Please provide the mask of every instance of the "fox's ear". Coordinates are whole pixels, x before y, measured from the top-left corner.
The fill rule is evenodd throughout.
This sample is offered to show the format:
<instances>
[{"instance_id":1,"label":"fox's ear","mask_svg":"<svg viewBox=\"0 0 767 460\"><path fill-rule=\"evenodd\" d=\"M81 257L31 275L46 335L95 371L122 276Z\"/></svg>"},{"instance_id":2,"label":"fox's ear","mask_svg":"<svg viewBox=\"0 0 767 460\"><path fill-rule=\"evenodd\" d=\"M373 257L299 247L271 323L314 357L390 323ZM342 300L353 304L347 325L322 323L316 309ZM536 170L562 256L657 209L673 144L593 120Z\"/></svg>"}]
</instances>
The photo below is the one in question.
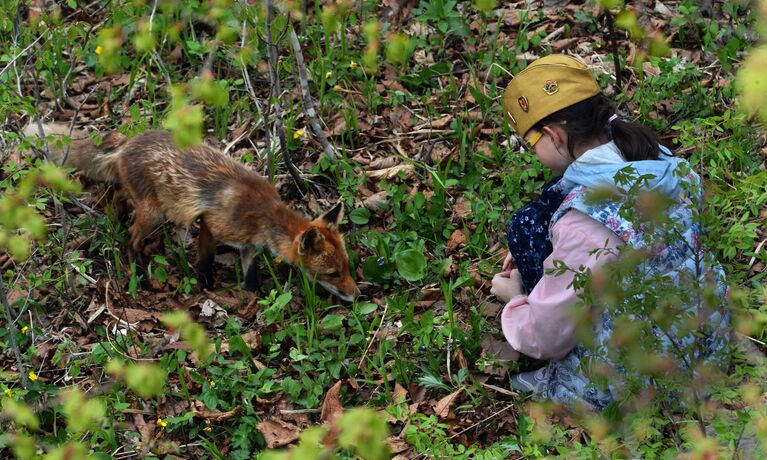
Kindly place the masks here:
<instances>
[{"instance_id":1,"label":"fox's ear","mask_svg":"<svg viewBox=\"0 0 767 460\"><path fill-rule=\"evenodd\" d=\"M301 255L311 252L324 240L324 236L321 233L317 227L310 227L300 236L300 240L299 244L298 253Z\"/></svg>"},{"instance_id":2,"label":"fox's ear","mask_svg":"<svg viewBox=\"0 0 767 460\"><path fill-rule=\"evenodd\" d=\"M321 219L326 222L329 226L338 227L340 223L344 216L344 212L343 203L339 202L331 209L321 216Z\"/></svg>"}]
</instances>

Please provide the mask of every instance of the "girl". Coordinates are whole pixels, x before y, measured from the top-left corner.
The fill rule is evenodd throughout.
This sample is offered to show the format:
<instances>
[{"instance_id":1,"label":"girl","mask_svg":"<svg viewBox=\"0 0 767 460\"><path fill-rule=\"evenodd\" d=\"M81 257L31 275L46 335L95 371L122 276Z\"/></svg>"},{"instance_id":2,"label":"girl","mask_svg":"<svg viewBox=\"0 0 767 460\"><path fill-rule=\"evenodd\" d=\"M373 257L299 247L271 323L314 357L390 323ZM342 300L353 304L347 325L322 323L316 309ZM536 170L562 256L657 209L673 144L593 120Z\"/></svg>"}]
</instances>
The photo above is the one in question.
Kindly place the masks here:
<instances>
[{"instance_id":1,"label":"girl","mask_svg":"<svg viewBox=\"0 0 767 460\"><path fill-rule=\"evenodd\" d=\"M551 55L535 61L509 82L502 104L511 125L540 162L562 176L545 185L539 200L515 212L508 233L509 252L501 272L493 278L491 293L506 303L501 318L504 336L513 349L529 356L550 361L542 370L512 375L512 387L561 402L581 402L598 411L617 400L632 366L616 354L615 323L626 320L644 327L659 355L679 358L675 366L687 376L698 375L701 362L719 365L726 348L729 317L722 307L726 289L722 270L698 244L700 230L695 217L701 196L699 178L683 159L673 158L648 127L619 119L584 62L566 55ZM665 291L650 289L624 297L606 310L587 302L576 272L605 275L605 265L620 259L627 249L645 254L636 271L646 285L672 289L684 285L681 305L668 321L658 324L657 306ZM672 231L659 232L658 226L641 217L643 193L666 201L662 221L671 222ZM591 347L579 343L573 312L592 314ZM610 199L595 201L589 192L608 186ZM678 318L693 318L694 328L680 328ZM707 299L714 298L714 303L702 299L703 284L713 286ZM610 377L605 384L590 373L593 368ZM628 276L621 291L628 292Z\"/></svg>"}]
</instances>

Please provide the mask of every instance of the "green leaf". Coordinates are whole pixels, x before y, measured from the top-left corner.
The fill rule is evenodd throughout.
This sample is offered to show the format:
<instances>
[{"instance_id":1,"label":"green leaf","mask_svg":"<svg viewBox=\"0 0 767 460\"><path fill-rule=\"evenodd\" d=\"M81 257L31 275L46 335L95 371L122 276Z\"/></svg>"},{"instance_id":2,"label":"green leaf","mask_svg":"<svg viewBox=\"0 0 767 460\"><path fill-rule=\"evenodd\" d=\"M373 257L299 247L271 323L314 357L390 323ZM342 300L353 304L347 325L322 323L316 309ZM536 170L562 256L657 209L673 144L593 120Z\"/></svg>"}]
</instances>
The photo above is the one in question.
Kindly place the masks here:
<instances>
[{"instance_id":1,"label":"green leaf","mask_svg":"<svg viewBox=\"0 0 767 460\"><path fill-rule=\"evenodd\" d=\"M391 458L391 453L387 443L388 431L386 419L369 408L354 408L342 414L338 423L340 430L338 441L340 447L347 449L353 449L358 456L366 460L383 460Z\"/></svg>"},{"instance_id":2,"label":"green leaf","mask_svg":"<svg viewBox=\"0 0 767 460\"><path fill-rule=\"evenodd\" d=\"M23 403L10 398L4 398L2 401L2 415L6 418L12 419L16 425L26 427L30 430L34 431L39 428L39 421L37 416L29 406Z\"/></svg>"},{"instance_id":3,"label":"green leaf","mask_svg":"<svg viewBox=\"0 0 767 460\"><path fill-rule=\"evenodd\" d=\"M364 315L369 314L376 310L379 306L374 303L367 303L359 305L358 310L359 313Z\"/></svg>"},{"instance_id":4,"label":"green leaf","mask_svg":"<svg viewBox=\"0 0 767 460\"><path fill-rule=\"evenodd\" d=\"M349 213L349 218L354 224L361 225L368 224L370 216L370 211L364 207L354 209L354 210Z\"/></svg>"},{"instance_id":5,"label":"green leaf","mask_svg":"<svg viewBox=\"0 0 767 460\"><path fill-rule=\"evenodd\" d=\"M343 325L343 317L338 315L332 314L328 314L330 315L325 316L321 322L322 329L329 330L340 329Z\"/></svg>"},{"instance_id":6,"label":"green leaf","mask_svg":"<svg viewBox=\"0 0 767 460\"><path fill-rule=\"evenodd\" d=\"M181 149L185 149L202 143L202 134L203 114L202 107L198 105L190 105L187 100L182 87L178 86L173 86L170 91L172 96L171 109L167 117L163 123L163 127L172 132L174 143Z\"/></svg>"},{"instance_id":7,"label":"green leaf","mask_svg":"<svg viewBox=\"0 0 767 460\"><path fill-rule=\"evenodd\" d=\"M103 401L99 399L91 399L87 400L79 389L73 388L62 393L62 398L64 402L62 410L67 420L67 426L70 431L79 434L95 428L104 417L106 412L106 407Z\"/></svg>"},{"instance_id":8,"label":"green leaf","mask_svg":"<svg viewBox=\"0 0 767 460\"><path fill-rule=\"evenodd\" d=\"M126 385L142 398L147 399L161 394L167 379L166 371L160 366L156 364L141 363L137 364L128 364L124 369L124 377Z\"/></svg>"},{"instance_id":9,"label":"green leaf","mask_svg":"<svg viewBox=\"0 0 767 460\"><path fill-rule=\"evenodd\" d=\"M408 249L398 253L395 257L395 261L399 274L408 281L413 282L421 280L425 276L426 270L426 260L422 252L416 249Z\"/></svg>"}]
</instances>

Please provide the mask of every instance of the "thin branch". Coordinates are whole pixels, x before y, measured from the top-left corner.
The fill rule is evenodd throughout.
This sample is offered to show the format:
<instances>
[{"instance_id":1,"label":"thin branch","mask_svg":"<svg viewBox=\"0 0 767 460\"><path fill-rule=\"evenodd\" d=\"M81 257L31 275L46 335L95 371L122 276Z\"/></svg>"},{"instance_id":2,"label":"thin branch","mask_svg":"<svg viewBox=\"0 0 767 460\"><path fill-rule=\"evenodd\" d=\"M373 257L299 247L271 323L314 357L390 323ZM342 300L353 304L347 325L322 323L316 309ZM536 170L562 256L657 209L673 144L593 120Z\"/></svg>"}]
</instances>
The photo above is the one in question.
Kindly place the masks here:
<instances>
[{"instance_id":1,"label":"thin branch","mask_svg":"<svg viewBox=\"0 0 767 460\"><path fill-rule=\"evenodd\" d=\"M290 33L290 37L297 63L299 79L302 91L303 101L306 113L309 119L310 126L314 135L320 142L327 158L332 162L335 160L335 150L330 144L323 130L310 93L308 82L307 72L301 48L295 30L291 28Z\"/></svg>"},{"instance_id":2,"label":"thin branch","mask_svg":"<svg viewBox=\"0 0 767 460\"><path fill-rule=\"evenodd\" d=\"M276 47L272 42L271 26L274 15L274 5L272 0L266 0L267 14L265 28L267 49L268 51L268 63L271 87L271 98L275 113L275 123L283 158L284 163L300 190L304 190L308 187L302 177L300 172L292 162L289 153L283 119L282 110L279 100L281 94L281 90L279 76L277 70L277 64Z\"/></svg>"},{"instance_id":3,"label":"thin branch","mask_svg":"<svg viewBox=\"0 0 767 460\"><path fill-rule=\"evenodd\" d=\"M46 30L31 43L23 50L18 54L12 58L10 62L0 71L0 76L6 72L18 59L26 54L29 50L31 48L47 34L49 30Z\"/></svg>"},{"instance_id":4,"label":"thin branch","mask_svg":"<svg viewBox=\"0 0 767 460\"><path fill-rule=\"evenodd\" d=\"M10 345L16 359L16 364L21 376L23 386L27 387L29 383L27 377L26 369L23 362L20 351L16 342L16 338L13 319L14 314L8 301L7 298L5 285L2 276L0 276L0 300L3 304L5 317L8 330L8 335L10 338Z\"/></svg>"},{"instance_id":5,"label":"thin branch","mask_svg":"<svg viewBox=\"0 0 767 460\"><path fill-rule=\"evenodd\" d=\"M622 93L622 80L620 58L616 40L614 23L612 14L607 7L605 11L608 27L609 37L611 45L611 50L613 55L615 71L617 93Z\"/></svg>"},{"instance_id":6,"label":"thin branch","mask_svg":"<svg viewBox=\"0 0 767 460\"><path fill-rule=\"evenodd\" d=\"M161 70L165 79L167 84L170 86L172 85L172 81L168 71L164 64L162 59L158 52L155 49L152 56L155 60L158 66Z\"/></svg>"}]
</instances>

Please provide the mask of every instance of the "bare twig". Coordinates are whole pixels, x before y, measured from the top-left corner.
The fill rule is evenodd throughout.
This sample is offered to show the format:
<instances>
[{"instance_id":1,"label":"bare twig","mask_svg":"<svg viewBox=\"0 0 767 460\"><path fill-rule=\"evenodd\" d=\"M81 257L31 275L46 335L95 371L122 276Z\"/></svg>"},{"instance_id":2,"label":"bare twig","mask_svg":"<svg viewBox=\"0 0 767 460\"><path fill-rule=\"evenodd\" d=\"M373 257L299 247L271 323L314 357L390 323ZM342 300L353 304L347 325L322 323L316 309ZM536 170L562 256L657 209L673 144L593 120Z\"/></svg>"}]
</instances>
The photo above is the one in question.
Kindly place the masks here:
<instances>
[{"instance_id":1,"label":"bare twig","mask_svg":"<svg viewBox=\"0 0 767 460\"><path fill-rule=\"evenodd\" d=\"M167 84L170 86L172 85L172 81L168 71L164 64L163 60L157 51L153 51L153 56L158 66L161 70L165 79Z\"/></svg>"},{"instance_id":2,"label":"bare twig","mask_svg":"<svg viewBox=\"0 0 767 460\"><path fill-rule=\"evenodd\" d=\"M620 58L616 40L614 22L612 14L608 8L605 8L605 13L607 21L609 37L611 45L611 50L613 55L616 80L616 87L617 93L622 93L622 80Z\"/></svg>"},{"instance_id":3,"label":"bare twig","mask_svg":"<svg viewBox=\"0 0 767 460\"><path fill-rule=\"evenodd\" d=\"M0 71L0 76L6 72L8 68L12 67L17 60L21 57L25 55L29 50L31 48L47 34L49 30L46 30L31 43L18 54L12 58L10 62Z\"/></svg>"},{"instance_id":4,"label":"bare twig","mask_svg":"<svg viewBox=\"0 0 767 460\"><path fill-rule=\"evenodd\" d=\"M301 191L307 188L306 184L302 177L300 172L292 162L289 154L281 106L279 100L281 93L280 81L277 69L277 56L276 47L272 42L271 26L274 15L274 5L272 0L266 0L267 14L265 27L266 40L268 55L268 63L271 87L271 101L275 111L275 122L284 164Z\"/></svg>"},{"instance_id":5,"label":"bare twig","mask_svg":"<svg viewBox=\"0 0 767 460\"><path fill-rule=\"evenodd\" d=\"M375 341L378 336L386 318L387 313L389 304L388 305L388 301L384 306L384 310L378 327L368 343L367 347L364 351L358 364L358 368L361 367L368 352L372 345Z\"/></svg>"},{"instance_id":6,"label":"bare twig","mask_svg":"<svg viewBox=\"0 0 767 460\"><path fill-rule=\"evenodd\" d=\"M74 129L75 122L82 108L85 103L93 94L97 90L99 86L97 83L89 93L81 102L76 108L69 125L68 137L72 138L72 133ZM65 165L70 152L71 144L66 145L64 153L61 160L60 165Z\"/></svg>"},{"instance_id":7,"label":"bare twig","mask_svg":"<svg viewBox=\"0 0 767 460\"><path fill-rule=\"evenodd\" d=\"M314 135L320 142L326 156L331 162L335 160L335 150L330 144L324 133L309 90L307 72L300 44L294 29L290 29L290 38L297 62L299 82L301 86L304 106L306 113L308 117L311 129Z\"/></svg>"},{"instance_id":8,"label":"bare twig","mask_svg":"<svg viewBox=\"0 0 767 460\"><path fill-rule=\"evenodd\" d=\"M502 413L514 407L515 407L516 403L512 403L499 410L485 418L470 426L464 429L450 437L451 440L472 429L496 417Z\"/></svg>"},{"instance_id":9,"label":"bare twig","mask_svg":"<svg viewBox=\"0 0 767 460\"><path fill-rule=\"evenodd\" d=\"M1 275L0 278L0 300L3 304L4 308L4 312L6 319L6 323L8 330L8 335L10 338L10 344L16 360L16 364L20 374L24 388L28 386L28 380L25 367L16 340L13 318L14 314L7 299L7 298L5 285Z\"/></svg>"},{"instance_id":10,"label":"bare twig","mask_svg":"<svg viewBox=\"0 0 767 460\"><path fill-rule=\"evenodd\" d=\"M273 181L273 152L271 146L271 139L268 121L268 114L262 106L260 101L255 92L253 84L246 63L241 59L242 67L242 73L246 88L246 90L256 106L257 110L262 116L264 128L268 163L269 167L267 172L270 182ZM242 34L241 46L244 47L248 29L244 20L242 23Z\"/></svg>"}]
</instances>

